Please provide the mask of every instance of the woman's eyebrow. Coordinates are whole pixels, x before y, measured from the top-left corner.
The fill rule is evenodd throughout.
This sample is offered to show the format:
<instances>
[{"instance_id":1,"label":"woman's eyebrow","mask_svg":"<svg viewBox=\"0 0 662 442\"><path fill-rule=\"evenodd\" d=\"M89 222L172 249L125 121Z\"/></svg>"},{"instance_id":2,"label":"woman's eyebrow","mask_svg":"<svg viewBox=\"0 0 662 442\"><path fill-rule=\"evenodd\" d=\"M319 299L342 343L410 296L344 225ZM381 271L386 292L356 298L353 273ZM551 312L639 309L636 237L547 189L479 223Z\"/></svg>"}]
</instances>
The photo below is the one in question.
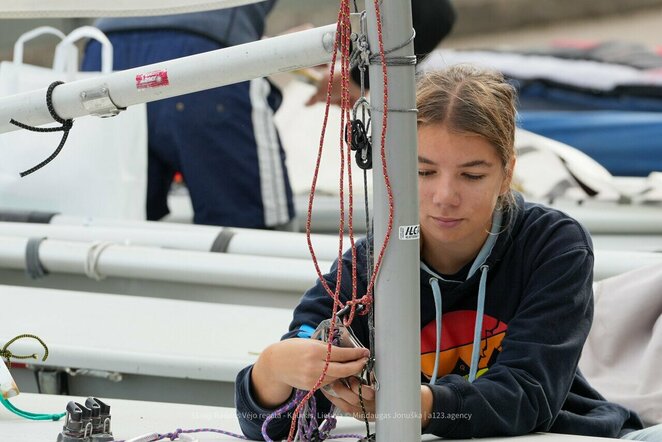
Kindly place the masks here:
<instances>
[{"instance_id":1,"label":"woman's eyebrow","mask_svg":"<svg viewBox=\"0 0 662 442\"><path fill-rule=\"evenodd\" d=\"M418 158L418 162L421 163L433 165L437 164L431 160L426 158L419 155Z\"/></svg>"},{"instance_id":2,"label":"woman's eyebrow","mask_svg":"<svg viewBox=\"0 0 662 442\"><path fill-rule=\"evenodd\" d=\"M474 160L458 165L459 168L480 167L484 167L489 168L493 166L493 163L489 162L485 160ZM436 165L435 162L425 157L418 155L418 162L420 163L432 165Z\"/></svg>"},{"instance_id":3,"label":"woman's eyebrow","mask_svg":"<svg viewBox=\"0 0 662 442\"><path fill-rule=\"evenodd\" d=\"M475 160L459 165L460 168L477 167L492 167L493 164L487 161L483 160Z\"/></svg>"}]
</instances>

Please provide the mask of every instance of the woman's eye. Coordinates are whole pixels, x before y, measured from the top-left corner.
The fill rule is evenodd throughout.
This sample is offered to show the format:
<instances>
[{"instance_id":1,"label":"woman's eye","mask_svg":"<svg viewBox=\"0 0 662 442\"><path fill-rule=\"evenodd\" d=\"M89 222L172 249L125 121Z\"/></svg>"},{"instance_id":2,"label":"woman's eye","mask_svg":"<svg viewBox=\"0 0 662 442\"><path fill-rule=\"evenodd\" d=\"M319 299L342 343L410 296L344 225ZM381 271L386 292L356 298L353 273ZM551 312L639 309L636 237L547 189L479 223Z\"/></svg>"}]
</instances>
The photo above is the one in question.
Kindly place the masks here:
<instances>
[{"instance_id":1,"label":"woman's eye","mask_svg":"<svg viewBox=\"0 0 662 442\"><path fill-rule=\"evenodd\" d=\"M473 181L477 181L482 179L486 176L484 175L477 175L464 173L463 176L468 179Z\"/></svg>"},{"instance_id":2,"label":"woman's eye","mask_svg":"<svg viewBox=\"0 0 662 442\"><path fill-rule=\"evenodd\" d=\"M427 170L418 170L418 176L421 177L429 176L429 175L433 174L433 171Z\"/></svg>"}]
</instances>

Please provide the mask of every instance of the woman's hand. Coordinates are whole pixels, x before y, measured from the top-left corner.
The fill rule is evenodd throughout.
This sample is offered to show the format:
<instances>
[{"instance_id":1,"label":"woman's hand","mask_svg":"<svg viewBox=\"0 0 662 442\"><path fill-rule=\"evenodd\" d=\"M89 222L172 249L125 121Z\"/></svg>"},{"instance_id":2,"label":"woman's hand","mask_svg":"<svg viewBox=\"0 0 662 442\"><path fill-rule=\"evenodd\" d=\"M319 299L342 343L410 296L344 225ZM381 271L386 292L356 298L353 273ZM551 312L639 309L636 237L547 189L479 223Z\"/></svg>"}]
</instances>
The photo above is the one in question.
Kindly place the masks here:
<instances>
[{"instance_id":1,"label":"woman's hand","mask_svg":"<svg viewBox=\"0 0 662 442\"><path fill-rule=\"evenodd\" d=\"M432 415L434 399L433 394L431 389L428 385L424 384L421 387L421 410L422 414L421 421L421 426L424 430L428 425L430 421Z\"/></svg>"},{"instance_id":2,"label":"woman's hand","mask_svg":"<svg viewBox=\"0 0 662 442\"><path fill-rule=\"evenodd\" d=\"M273 408L283 403L290 395L293 388L308 390L312 389L319 379L323 371L327 354L327 344L318 340L301 338L293 338L278 342L268 347L260 356L253 367L251 375L251 381L255 398L262 407ZM326 375L321 385L326 385L361 372L367 361L369 354L369 350L362 348L344 348L332 346L330 362Z\"/></svg>"},{"instance_id":3,"label":"woman's hand","mask_svg":"<svg viewBox=\"0 0 662 442\"><path fill-rule=\"evenodd\" d=\"M366 385L361 386L361 397L359 397L359 386L360 382L356 377L352 376L343 380L338 380L330 384L334 391L338 397L334 397L322 389L324 396L339 409L359 420L363 421L367 418L368 421L375 421L375 392L374 388ZM361 405L361 398L362 397L363 407ZM350 386L348 387L345 382Z\"/></svg>"},{"instance_id":4,"label":"woman's hand","mask_svg":"<svg viewBox=\"0 0 662 442\"><path fill-rule=\"evenodd\" d=\"M344 380L350 384L348 388L342 380L335 381L330 385L339 397L335 397L322 390L327 399L334 404L337 408L359 420L364 421L364 411L361 405L358 388L359 380L354 376ZM422 429L426 428L430 421L433 407L433 399L432 390L426 385L421 385L421 425ZM369 386L363 385L361 390L365 412L368 421L374 421L376 412L375 403L375 389Z\"/></svg>"},{"instance_id":5,"label":"woman's hand","mask_svg":"<svg viewBox=\"0 0 662 442\"><path fill-rule=\"evenodd\" d=\"M317 83L317 89L305 104L309 106L319 103L326 103L327 95L327 88L330 75L328 65ZM341 102L341 94L342 90L341 85L341 74L339 66L335 71L332 86L330 104L340 106ZM355 102L360 96L360 87L350 77L349 82L349 94L350 106L353 106Z\"/></svg>"}]
</instances>

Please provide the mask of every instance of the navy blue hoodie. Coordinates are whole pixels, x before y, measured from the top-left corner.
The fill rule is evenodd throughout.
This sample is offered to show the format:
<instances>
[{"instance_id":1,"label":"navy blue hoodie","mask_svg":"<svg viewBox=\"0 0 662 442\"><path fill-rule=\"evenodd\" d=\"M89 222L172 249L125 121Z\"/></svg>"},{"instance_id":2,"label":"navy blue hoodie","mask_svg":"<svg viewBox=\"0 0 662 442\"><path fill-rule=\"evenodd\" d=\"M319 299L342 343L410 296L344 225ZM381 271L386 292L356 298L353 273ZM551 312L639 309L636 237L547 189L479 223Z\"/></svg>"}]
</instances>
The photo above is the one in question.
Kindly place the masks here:
<instances>
[{"instance_id":1,"label":"navy blue hoodie","mask_svg":"<svg viewBox=\"0 0 662 442\"><path fill-rule=\"evenodd\" d=\"M611 437L617 437L644 426L635 412L607 401L589 385L578 369L578 361L591 325L593 311L592 284L594 258L590 236L578 222L559 211L535 204L525 203L520 195L516 195L516 209L506 214L491 252L481 264L481 271L471 272L472 262L454 275L441 275L425 263L421 264L420 280L421 332L421 382L429 384L436 358L438 378L431 387L434 397L432 418L425 431L441 437L462 438L519 435L539 431ZM332 301L318 281L304 296L295 310L289 332L282 338L305 337L323 320L331 315ZM239 372L236 383L236 405L241 427L247 437L261 440L261 424L271 411L260 408L253 398L250 382L251 366ZM481 277L486 278L484 307L475 382L468 381L472 354L474 327L477 317L478 294ZM351 254L344 253L342 295L344 300L351 298ZM351 327L364 346L368 347L368 324L365 316L357 316ZM285 416L272 422L267 433L273 438L286 437L290 420ZM436 356L436 311L439 306L443 313L439 356ZM335 287L336 263L325 277L331 287ZM328 410L329 403L319 391L316 396L322 410ZM438 284L441 301L435 302L432 284ZM359 280L359 296L365 293L366 281L364 277ZM360 261L358 275L365 275L365 257ZM365 240L359 243L359 256L365 256Z\"/></svg>"}]
</instances>

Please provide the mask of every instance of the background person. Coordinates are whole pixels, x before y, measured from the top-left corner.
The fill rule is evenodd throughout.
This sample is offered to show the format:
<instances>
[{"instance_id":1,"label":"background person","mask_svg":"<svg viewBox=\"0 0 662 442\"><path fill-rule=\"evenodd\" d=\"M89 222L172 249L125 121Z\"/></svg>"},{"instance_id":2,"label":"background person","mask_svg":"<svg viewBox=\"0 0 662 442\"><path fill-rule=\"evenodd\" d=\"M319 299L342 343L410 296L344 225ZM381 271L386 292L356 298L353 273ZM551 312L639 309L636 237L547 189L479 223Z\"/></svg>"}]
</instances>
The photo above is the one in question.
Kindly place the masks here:
<instances>
[{"instance_id":1,"label":"background person","mask_svg":"<svg viewBox=\"0 0 662 442\"><path fill-rule=\"evenodd\" d=\"M148 103L148 136L149 150L147 198L147 220L158 220L169 213L167 198L175 171L181 171L193 204L195 223L254 228L273 228L285 225L294 217L294 206L285 163L285 157L272 116L282 101L280 91L263 77L254 80ZM186 14L135 18L103 18L94 23L109 37L114 49L114 69L121 70L205 52L258 40L263 36L266 17L275 4L275 0L269 0L234 8ZM99 70L100 44L91 41L87 46L83 66L83 70Z\"/></svg>"}]
</instances>

